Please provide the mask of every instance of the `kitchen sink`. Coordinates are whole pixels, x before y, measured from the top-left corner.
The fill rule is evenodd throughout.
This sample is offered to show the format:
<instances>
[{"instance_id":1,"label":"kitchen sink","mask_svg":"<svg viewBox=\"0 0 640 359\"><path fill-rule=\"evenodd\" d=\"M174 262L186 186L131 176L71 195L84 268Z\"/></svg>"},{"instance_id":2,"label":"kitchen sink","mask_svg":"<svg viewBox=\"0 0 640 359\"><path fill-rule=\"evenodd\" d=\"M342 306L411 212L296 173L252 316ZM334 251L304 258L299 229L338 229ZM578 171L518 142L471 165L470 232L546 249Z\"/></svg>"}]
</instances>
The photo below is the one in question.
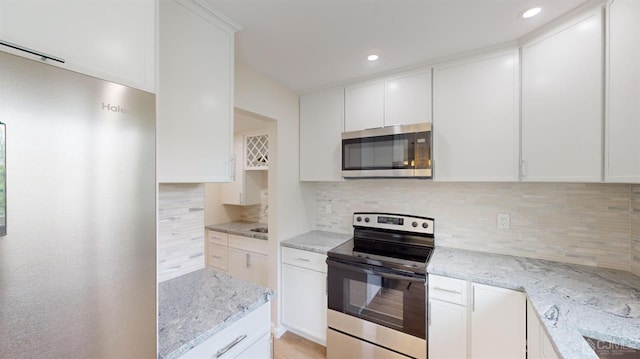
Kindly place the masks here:
<instances>
[{"instance_id":1,"label":"kitchen sink","mask_svg":"<svg viewBox=\"0 0 640 359\"><path fill-rule=\"evenodd\" d=\"M640 350L627 347L621 345L608 342L585 336L583 336L590 346L595 352L599 359L636 359L640 357Z\"/></svg>"},{"instance_id":2,"label":"kitchen sink","mask_svg":"<svg viewBox=\"0 0 640 359\"><path fill-rule=\"evenodd\" d=\"M251 229L249 230L253 232L264 233L268 233L268 228L266 227L260 227Z\"/></svg>"}]
</instances>

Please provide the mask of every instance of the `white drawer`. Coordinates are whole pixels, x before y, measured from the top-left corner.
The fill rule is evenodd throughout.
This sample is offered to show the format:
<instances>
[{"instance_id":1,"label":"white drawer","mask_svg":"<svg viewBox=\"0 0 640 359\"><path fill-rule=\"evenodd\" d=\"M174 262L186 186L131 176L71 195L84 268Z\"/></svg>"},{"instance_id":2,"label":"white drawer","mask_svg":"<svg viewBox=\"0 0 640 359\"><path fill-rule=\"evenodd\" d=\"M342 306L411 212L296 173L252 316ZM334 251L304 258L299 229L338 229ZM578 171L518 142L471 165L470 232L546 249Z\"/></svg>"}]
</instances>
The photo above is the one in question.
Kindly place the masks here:
<instances>
[{"instance_id":1,"label":"white drawer","mask_svg":"<svg viewBox=\"0 0 640 359\"><path fill-rule=\"evenodd\" d=\"M215 244L208 244L208 263L209 265L226 272L228 269L228 247L226 246Z\"/></svg>"},{"instance_id":2,"label":"white drawer","mask_svg":"<svg viewBox=\"0 0 640 359\"><path fill-rule=\"evenodd\" d=\"M259 254L268 255L268 241L266 240L249 237L239 236L240 235L229 234L229 247L238 249Z\"/></svg>"},{"instance_id":3,"label":"white drawer","mask_svg":"<svg viewBox=\"0 0 640 359\"><path fill-rule=\"evenodd\" d=\"M270 301L261 306L205 341L184 354L179 358L184 359L190 359L213 358L226 359L235 358L239 356L253 344L262 339L265 334L269 332L270 326ZM228 351L216 357L215 354L225 349L228 348Z\"/></svg>"},{"instance_id":4,"label":"white drawer","mask_svg":"<svg viewBox=\"0 0 640 359\"><path fill-rule=\"evenodd\" d=\"M207 230L207 235L209 242L213 244L224 245L224 246L228 245L228 234L226 233L209 230Z\"/></svg>"},{"instance_id":5,"label":"white drawer","mask_svg":"<svg viewBox=\"0 0 640 359\"><path fill-rule=\"evenodd\" d=\"M429 298L437 299L460 305L467 305L467 294L468 282L463 280L446 277L435 275L429 275L429 292L428 294Z\"/></svg>"},{"instance_id":6,"label":"white drawer","mask_svg":"<svg viewBox=\"0 0 640 359\"><path fill-rule=\"evenodd\" d=\"M320 272L327 273L327 267L326 262L327 256L323 254L287 247L282 247L282 257L281 262L292 265Z\"/></svg>"}]
</instances>

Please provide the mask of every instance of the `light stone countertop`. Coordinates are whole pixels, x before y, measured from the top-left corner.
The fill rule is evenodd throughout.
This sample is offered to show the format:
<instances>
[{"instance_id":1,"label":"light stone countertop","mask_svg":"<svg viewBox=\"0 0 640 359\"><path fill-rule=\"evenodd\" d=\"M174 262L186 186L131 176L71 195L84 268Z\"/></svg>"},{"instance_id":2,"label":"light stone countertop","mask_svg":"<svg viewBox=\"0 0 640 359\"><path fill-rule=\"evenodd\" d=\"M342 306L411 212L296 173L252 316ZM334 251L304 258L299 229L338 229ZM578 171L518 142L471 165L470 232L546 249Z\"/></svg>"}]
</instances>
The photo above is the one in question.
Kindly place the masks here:
<instances>
[{"instance_id":1,"label":"light stone countertop","mask_svg":"<svg viewBox=\"0 0 640 359\"><path fill-rule=\"evenodd\" d=\"M158 284L158 359L174 359L201 343L268 301L274 294L272 290L233 278L225 274L209 269L201 269Z\"/></svg>"},{"instance_id":2,"label":"light stone countertop","mask_svg":"<svg viewBox=\"0 0 640 359\"><path fill-rule=\"evenodd\" d=\"M315 230L314 230L283 241L281 242L281 246L299 249L318 253L325 254L331 249L351 239L354 235L350 234L346 234Z\"/></svg>"},{"instance_id":3,"label":"light stone countertop","mask_svg":"<svg viewBox=\"0 0 640 359\"><path fill-rule=\"evenodd\" d=\"M440 247L436 247L427 268L429 274L441 275L525 292L530 302L534 307L558 353L565 358L597 359L596 355L584 339L582 335L640 350L640 277L624 271L511 256Z\"/></svg>"},{"instance_id":4,"label":"light stone countertop","mask_svg":"<svg viewBox=\"0 0 640 359\"><path fill-rule=\"evenodd\" d=\"M267 224L263 223L256 222L234 221L235 222L230 222L219 224L205 226L205 228L211 230L226 233L259 239L268 240L268 233L263 233L250 231L250 229L261 227L267 228Z\"/></svg>"}]
</instances>

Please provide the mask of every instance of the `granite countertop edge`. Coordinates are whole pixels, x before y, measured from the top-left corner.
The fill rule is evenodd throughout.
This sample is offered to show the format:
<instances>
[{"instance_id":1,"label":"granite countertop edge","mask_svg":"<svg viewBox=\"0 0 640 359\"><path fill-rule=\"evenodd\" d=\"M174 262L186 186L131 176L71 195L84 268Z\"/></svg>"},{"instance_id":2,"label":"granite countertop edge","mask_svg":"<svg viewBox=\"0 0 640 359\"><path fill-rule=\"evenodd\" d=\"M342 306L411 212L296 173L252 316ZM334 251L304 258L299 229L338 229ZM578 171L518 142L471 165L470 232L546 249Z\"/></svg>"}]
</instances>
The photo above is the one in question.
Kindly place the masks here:
<instances>
[{"instance_id":1,"label":"granite countertop edge","mask_svg":"<svg viewBox=\"0 0 640 359\"><path fill-rule=\"evenodd\" d=\"M233 221L224 223L204 226L206 229L214 231L258 239L264 240L268 240L268 233L255 232L249 230L258 227L267 227L266 223L257 222L237 221Z\"/></svg>"},{"instance_id":2,"label":"granite countertop edge","mask_svg":"<svg viewBox=\"0 0 640 359\"><path fill-rule=\"evenodd\" d=\"M596 277L593 281L613 281L615 285L627 286L630 292L640 293L640 278L632 273L618 270L558 262L437 246L427 268L428 274L440 275L524 292L527 296L557 352L564 358L573 358L577 357L597 359L597 356L582 336L587 336L640 350L640 330L632 328L629 322L635 318L619 318L601 309L593 308L584 303L578 303L569 296L578 294L562 287L562 281L578 281L592 275ZM457 257L463 257L466 263L455 263ZM593 300L598 300L597 294L591 293ZM600 324L600 330L595 329L597 322L606 324ZM616 331L614 336L606 331ZM557 290L560 294L553 293L549 290ZM636 293L632 300L639 300ZM566 296L562 295L563 291L567 292ZM557 283L549 283L555 279Z\"/></svg>"},{"instance_id":3,"label":"granite countertop edge","mask_svg":"<svg viewBox=\"0 0 640 359\"><path fill-rule=\"evenodd\" d=\"M344 243L352 238L352 234L348 234L332 232L320 230L313 230L283 241L279 244L283 247L293 248L326 255L329 250Z\"/></svg>"},{"instance_id":4,"label":"granite countertop edge","mask_svg":"<svg viewBox=\"0 0 640 359\"><path fill-rule=\"evenodd\" d=\"M264 296L258 301L229 317L212 328L204 332L195 338L187 342L175 350L164 356L158 356L159 359L176 359L185 353L204 342L216 334L220 332L234 323L262 305L268 302L274 296L274 291L270 289L267 289Z\"/></svg>"}]
</instances>

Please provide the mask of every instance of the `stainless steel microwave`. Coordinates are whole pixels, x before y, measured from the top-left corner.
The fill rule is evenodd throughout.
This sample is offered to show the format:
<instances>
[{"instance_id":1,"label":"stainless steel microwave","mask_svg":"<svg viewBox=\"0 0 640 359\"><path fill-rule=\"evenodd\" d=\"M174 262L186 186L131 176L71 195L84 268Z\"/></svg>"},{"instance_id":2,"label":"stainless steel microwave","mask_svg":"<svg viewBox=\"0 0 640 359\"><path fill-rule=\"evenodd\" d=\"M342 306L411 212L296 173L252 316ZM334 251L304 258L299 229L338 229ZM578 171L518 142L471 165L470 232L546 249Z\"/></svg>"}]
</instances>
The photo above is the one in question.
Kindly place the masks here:
<instances>
[{"instance_id":1,"label":"stainless steel microwave","mask_svg":"<svg viewBox=\"0 0 640 359\"><path fill-rule=\"evenodd\" d=\"M424 123L414 125L394 126L342 133L342 177L347 178L396 177L431 178L432 174L431 155L431 123Z\"/></svg>"}]
</instances>

